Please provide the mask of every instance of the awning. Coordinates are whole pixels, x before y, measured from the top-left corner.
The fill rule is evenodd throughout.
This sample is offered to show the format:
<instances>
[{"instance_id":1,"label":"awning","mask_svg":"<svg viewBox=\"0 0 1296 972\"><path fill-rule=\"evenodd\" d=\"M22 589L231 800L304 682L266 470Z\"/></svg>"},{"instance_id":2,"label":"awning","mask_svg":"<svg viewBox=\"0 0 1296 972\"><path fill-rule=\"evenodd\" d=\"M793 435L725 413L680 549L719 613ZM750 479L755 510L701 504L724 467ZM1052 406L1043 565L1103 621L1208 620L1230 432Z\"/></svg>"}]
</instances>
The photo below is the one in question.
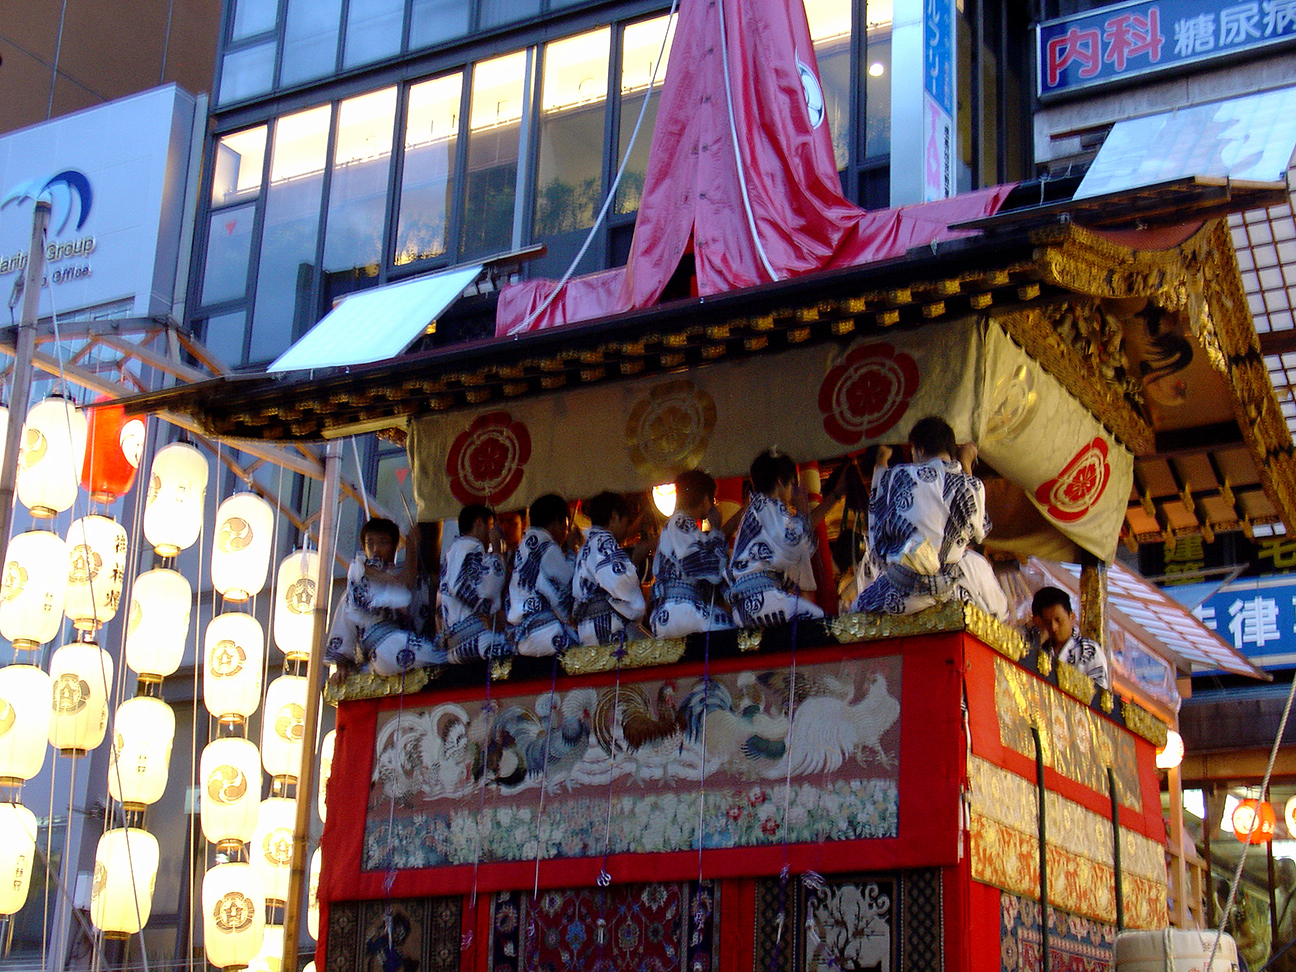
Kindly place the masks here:
<instances>
[{"instance_id":1,"label":"awning","mask_svg":"<svg viewBox=\"0 0 1296 972\"><path fill-rule=\"evenodd\" d=\"M390 359L404 352L424 331L482 272L483 264L478 263L356 293L344 299L266 370L272 373L346 366Z\"/></svg>"},{"instance_id":2,"label":"awning","mask_svg":"<svg viewBox=\"0 0 1296 972\"><path fill-rule=\"evenodd\" d=\"M1194 668L1223 671L1268 680L1269 676L1204 625L1176 600L1117 561L1109 567L1107 576L1108 604L1111 620L1134 635L1149 648L1180 668ZM1031 566L1046 574L1059 586L1078 596L1080 565L1032 559Z\"/></svg>"}]
</instances>

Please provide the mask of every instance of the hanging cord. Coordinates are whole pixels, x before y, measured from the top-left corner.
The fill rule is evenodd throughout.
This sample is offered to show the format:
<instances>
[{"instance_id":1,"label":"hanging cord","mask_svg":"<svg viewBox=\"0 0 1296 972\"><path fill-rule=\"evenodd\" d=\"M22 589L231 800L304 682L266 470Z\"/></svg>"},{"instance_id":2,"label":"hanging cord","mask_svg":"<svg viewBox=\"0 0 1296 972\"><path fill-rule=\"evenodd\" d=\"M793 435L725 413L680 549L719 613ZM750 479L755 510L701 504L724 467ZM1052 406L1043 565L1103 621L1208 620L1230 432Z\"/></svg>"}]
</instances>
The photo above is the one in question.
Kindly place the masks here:
<instances>
[{"instance_id":1,"label":"hanging cord","mask_svg":"<svg viewBox=\"0 0 1296 972\"><path fill-rule=\"evenodd\" d=\"M608 887L611 882L611 875L607 868L610 848L610 837L614 786L618 747L613 740L611 747L611 760L606 805L605 834L601 868L597 880L599 887ZM613 724L619 718L622 664L626 654L626 633L623 626L620 635L620 644L615 653L616 663L612 716Z\"/></svg>"},{"instance_id":2,"label":"hanging cord","mask_svg":"<svg viewBox=\"0 0 1296 972\"><path fill-rule=\"evenodd\" d=\"M366 521L368 521L371 517L369 502L355 436L351 436L350 439L356 470L356 481L359 488ZM403 491L401 495L403 500Z\"/></svg>"},{"instance_id":3,"label":"hanging cord","mask_svg":"<svg viewBox=\"0 0 1296 972\"><path fill-rule=\"evenodd\" d=\"M637 119L613 182L606 195L602 206L581 247L563 275L540 305L528 315L523 324L512 333L525 332L548 309L574 273L577 266L588 250L596 234L604 222L611 203L615 198L641 128L663 58L678 6L679 0L672 0L661 44Z\"/></svg>"},{"instance_id":4,"label":"hanging cord","mask_svg":"<svg viewBox=\"0 0 1296 972\"><path fill-rule=\"evenodd\" d=\"M537 811L536 830L536 841L537 845L534 869L533 885L527 935L529 947L534 945L537 932L535 915L538 899L540 862L543 851L541 842L550 748L552 736L553 709L556 693L556 684L560 655L555 653L549 693L550 708L546 717L545 734L545 742L542 752L541 789Z\"/></svg>"},{"instance_id":5,"label":"hanging cord","mask_svg":"<svg viewBox=\"0 0 1296 972\"><path fill-rule=\"evenodd\" d=\"M733 103L734 102L727 49L727 37L724 0L717 0L716 5L719 17L721 51L729 125L741 195L747 222L755 250L771 280L777 281L781 278L773 268L766 254L756 226L745 175L744 163L739 146Z\"/></svg>"},{"instance_id":6,"label":"hanging cord","mask_svg":"<svg viewBox=\"0 0 1296 972\"><path fill-rule=\"evenodd\" d=\"M475 912L478 894L478 878L481 855L481 840L482 822L485 817L485 799L487 783L486 777L489 767L493 735L488 727L485 748L482 754L481 776L478 782L479 797L474 852L472 887L470 902L470 912ZM486 695L481 714L488 720L493 718L492 699L493 682L491 666L487 664L486 673ZM464 950L471 946L471 931L462 945Z\"/></svg>"},{"instance_id":7,"label":"hanging cord","mask_svg":"<svg viewBox=\"0 0 1296 972\"><path fill-rule=\"evenodd\" d=\"M1233 910L1242 873L1251 844L1249 838L1243 845L1231 884L1224 910L1224 917L1215 936L1206 968L1211 970L1224 930L1224 926ZM1296 694L1296 678L1293 678L1276 735L1271 750L1261 785L1261 794L1267 794L1274 765L1286 728ZM1259 814L1253 817L1251 828L1248 832L1248 838L1259 827ZM1180 889L1182 895L1184 889Z\"/></svg>"},{"instance_id":8,"label":"hanging cord","mask_svg":"<svg viewBox=\"0 0 1296 972\"><path fill-rule=\"evenodd\" d=\"M202 623L201 593L194 598L195 608L193 625L194 661L192 679L190 745L190 765L189 782L194 792L202 793L202 784L200 778L200 757L198 749L198 712L200 689L200 679L204 661L202 655L203 639L200 635L205 629ZM198 910L192 906L196 890L201 901L201 888L198 881L199 868L206 872L206 842L204 837L201 862L193 850L198 843L197 836L200 824L200 816L191 812L188 816L189 897L191 905L187 910L188 932L188 941L192 943L195 939L195 918ZM204 572L203 554L206 542L204 534L205 516L200 519L200 529L196 554L198 562L199 593ZM211 723L208 715L208 734L210 742Z\"/></svg>"}]
</instances>

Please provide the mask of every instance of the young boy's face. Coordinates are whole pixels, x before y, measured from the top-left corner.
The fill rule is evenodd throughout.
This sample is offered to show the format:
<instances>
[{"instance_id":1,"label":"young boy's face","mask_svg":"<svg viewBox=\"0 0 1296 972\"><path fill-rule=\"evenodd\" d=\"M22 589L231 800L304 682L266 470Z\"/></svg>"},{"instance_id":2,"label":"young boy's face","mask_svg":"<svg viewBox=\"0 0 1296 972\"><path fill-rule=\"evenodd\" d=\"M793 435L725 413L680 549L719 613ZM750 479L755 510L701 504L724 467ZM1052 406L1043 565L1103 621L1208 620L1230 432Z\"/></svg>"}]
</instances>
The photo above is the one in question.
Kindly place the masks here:
<instances>
[{"instance_id":1,"label":"young boy's face","mask_svg":"<svg viewBox=\"0 0 1296 972\"><path fill-rule=\"evenodd\" d=\"M370 531L363 536L362 545L366 559L371 560L380 560L384 565L393 563L398 545L388 534L378 531Z\"/></svg>"}]
</instances>

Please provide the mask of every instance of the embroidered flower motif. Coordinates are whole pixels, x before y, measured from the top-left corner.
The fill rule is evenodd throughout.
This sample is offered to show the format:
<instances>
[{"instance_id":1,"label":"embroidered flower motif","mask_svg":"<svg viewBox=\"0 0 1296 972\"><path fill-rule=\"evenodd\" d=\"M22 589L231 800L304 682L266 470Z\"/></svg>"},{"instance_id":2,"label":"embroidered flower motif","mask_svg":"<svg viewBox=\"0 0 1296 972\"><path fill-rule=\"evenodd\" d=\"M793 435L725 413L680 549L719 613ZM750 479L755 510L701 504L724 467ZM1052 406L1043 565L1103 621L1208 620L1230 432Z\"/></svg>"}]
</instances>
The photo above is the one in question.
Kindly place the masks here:
<instances>
[{"instance_id":1,"label":"embroidered flower motif","mask_svg":"<svg viewBox=\"0 0 1296 972\"><path fill-rule=\"evenodd\" d=\"M1040 485L1035 494L1036 501L1055 519L1064 522L1074 522L1084 517L1101 498L1111 477L1107 442L1100 436L1096 436L1092 441L1083 446L1057 476Z\"/></svg>"},{"instance_id":2,"label":"embroidered flower motif","mask_svg":"<svg viewBox=\"0 0 1296 972\"><path fill-rule=\"evenodd\" d=\"M903 417L918 385L919 369L915 359L886 342L857 346L828 372L820 388L818 403L823 416L825 430L834 439L848 446L877 437L891 428Z\"/></svg>"},{"instance_id":3,"label":"embroidered flower motif","mask_svg":"<svg viewBox=\"0 0 1296 972\"><path fill-rule=\"evenodd\" d=\"M525 423L513 420L509 412L500 410L479 415L455 440L447 457L446 470L452 494L463 503L484 503L492 505L502 502L512 495L520 483L531 452L531 438Z\"/></svg>"}]
</instances>

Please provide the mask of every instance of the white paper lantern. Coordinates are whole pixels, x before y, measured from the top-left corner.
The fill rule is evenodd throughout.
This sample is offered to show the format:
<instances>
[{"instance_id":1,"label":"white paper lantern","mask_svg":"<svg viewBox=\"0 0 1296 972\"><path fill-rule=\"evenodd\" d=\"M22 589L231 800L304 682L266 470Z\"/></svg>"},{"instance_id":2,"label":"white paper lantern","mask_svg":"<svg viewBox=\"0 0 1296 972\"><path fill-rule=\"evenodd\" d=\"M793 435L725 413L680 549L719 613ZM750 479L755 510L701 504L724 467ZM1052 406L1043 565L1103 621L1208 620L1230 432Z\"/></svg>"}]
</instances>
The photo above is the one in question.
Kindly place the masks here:
<instances>
[{"instance_id":1,"label":"white paper lantern","mask_svg":"<svg viewBox=\"0 0 1296 972\"><path fill-rule=\"evenodd\" d=\"M212 586L228 600L236 601L246 600L264 588L273 544L273 510L266 500L250 492L240 492L228 498L218 507L211 562Z\"/></svg>"},{"instance_id":2,"label":"white paper lantern","mask_svg":"<svg viewBox=\"0 0 1296 972\"><path fill-rule=\"evenodd\" d=\"M320 748L320 762L317 805L321 823L327 819L327 792L332 770L336 738L336 730L331 730L323 736Z\"/></svg>"},{"instance_id":3,"label":"white paper lantern","mask_svg":"<svg viewBox=\"0 0 1296 972\"><path fill-rule=\"evenodd\" d=\"M182 661L189 631L192 589L187 579L177 571L160 568L140 574L133 583L125 644L126 665L139 674L164 677L175 672Z\"/></svg>"},{"instance_id":4,"label":"white paper lantern","mask_svg":"<svg viewBox=\"0 0 1296 972\"><path fill-rule=\"evenodd\" d=\"M317 847L312 854L308 874L307 917L307 927L309 936L314 940L318 941L319 933L320 910L318 896L321 874L322 856L321 849Z\"/></svg>"},{"instance_id":5,"label":"white paper lantern","mask_svg":"<svg viewBox=\"0 0 1296 972\"><path fill-rule=\"evenodd\" d=\"M69 399L52 395L30 409L25 421L19 455L16 483L17 498L37 517L51 517L70 508L77 497L87 435L87 420Z\"/></svg>"},{"instance_id":6,"label":"white paper lantern","mask_svg":"<svg viewBox=\"0 0 1296 972\"><path fill-rule=\"evenodd\" d=\"M301 676L285 675L274 680L267 689L262 723L261 742L262 761L267 773L273 776L299 777L301 770L307 686L307 679Z\"/></svg>"},{"instance_id":7,"label":"white paper lantern","mask_svg":"<svg viewBox=\"0 0 1296 972\"><path fill-rule=\"evenodd\" d=\"M262 687L262 667L264 656L264 632L259 622L250 615L232 612L219 615L209 623L205 637L203 689L205 703L210 713L218 718L231 714L249 717L259 707Z\"/></svg>"},{"instance_id":8,"label":"white paper lantern","mask_svg":"<svg viewBox=\"0 0 1296 972\"><path fill-rule=\"evenodd\" d=\"M50 744L64 755L80 756L97 747L104 739L108 717L108 694L113 683L113 662L111 656L94 643L74 642L59 648L50 659L51 707L48 728Z\"/></svg>"},{"instance_id":9,"label":"white paper lantern","mask_svg":"<svg viewBox=\"0 0 1296 972\"><path fill-rule=\"evenodd\" d=\"M21 909L27 898L35 856L36 818L31 811L19 804L0 803L0 915L12 915Z\"/></svg>"},{"instance_id":10,"label":"white paper lantern","mask_svg":"<svg viewBox=\"0 0 1296 972\"><path fill-rule=\"evenodd\" d=\"M264 894L258 874L250 864L241 861L215 865L204 877L202 896L204 931L204 945L208 961L218 968L244 968L254 960L262 946L265 928L264 913Z\"/></svg>"},{"instance_id":11,"label":"white paper lantern","mask_svg":"<svg viewBox=\"0 0 1296 972\"><path fill-rule=\"evenodd\" d=\"M267 904L282 907L287 899L292 860L296 801L285 797L271 797L261 802L256 829L248 851L250 861L259 874Z\"/></svg>"},{"instance_id":12,"label":"white paper lantern","mask_svg":"<svg viewBox=\"0 0 1296 972\"><path fill-rule=\"evenodd\" d=\"M93 924L109 937L123 937L136 933L147 923L150 916L159 855L159 846L155 836L140 828L119 828L105 832L100 838L96 854L92 886L90 916Z\"/></svg>"},{"instance_id":13,"label":"white paper lantern","mask_svg":"<svg viewBox=\"0 0 1296 972\"><path fill-rule=\"evenodd\" d=\"M65 541L53 532L38 530L13 536L8 546L3 581L0 585L0 634L9 639L15 648L31 650L57 637L64 618L64 606L68 577L68 556Z\"/></svg>"},{"instance_id":14,"label":"white paper lantern","mask_svg":"<svg viewBox=\"0 0 1296 972\"><path fill-rule=\"evenodd\" d=\"M202 453L189 443L174 442L157 451L153 461L143 520L144 536L160 556L170 557L193 545L201 529L205 495L208 479L208 464Z\"/></svg>"},{"instance_id":15,"label":"white paper lantern","mask_svg":"<svg viewBox=\"0 0 1296 972\"><path fill-rule=\"evenodd\" d=\"M313 959L312 961L309 962L302 968L301 972L316 972L316 965Z\"/></svg>"},{"instance_id":16,"label":"white paper lantern","mask_svg":"<svg viewBox=\"0 0 1296 972\"><path fill-rule=\"evenodd\" d=\"M175 732L175 716L170 707L160 699L140 696L127 700L118 707L114 720L114 740L108 774L108 789L110 796L130 809L150 805L158 801L165 792L168 779L168 769Z\"/></svg>"},{"instance_id":17,"label":"white paper lantern","mask_svg":"<svg viewBox=\"0 0 1296 972\"><path fill-rule=\"evenodd\" d=\"M313 642L314 610L319 557L317 551L301 550L288 555L280 564L276 579L275 604L272 631L275 643L289 658L309 658Z\"/></svg>"},{"instance_id":18,"label":"white paper lantern","mask_svg":"<svg viewBox=\"0 0 1296 972\"><path fill-rule=\"evenodd\" d=\"M68 530L67 541L69 571L64 612L78 630L93 631L116 616L121 601L125 572L128 543L125 528L109 517L93 514L73 521Z\"/></svg>"},{"instance_id":19,"label":"white paper lantern","mask_svg":"<svg viewBox=\"0 0 1296 972\"><path fill-rule=\"evenodd\" d=\"M51 680L46 671L32 665L12 664L0 670L0 783L30 780L41 772L46 757L50 719Z\"/></svg>"},{"instance_id":20,"label":"white paper lantern","mask_svg":"<svg viewBox=\"0 0 1296 972\"><path fill-rule=\"evenodd\" d=\"M258 749L252 741L238 737L226 737L213 740L204 749L201 756L199 778L201 787L200 822L205 837L210 843L221 844L236 840L246 844L252 840L257 823L261 791L261 769Z\"/></svg>"},{"instance_id":21,"label":"white paper lantern","mask_svg":"<svg viewBox=\"0 0 1296 972\"><path fill-rule=\"evenodd\" d=\"M247 972L281 972L284 947L284 926L266 923L264 930L262 948L248 967Z\"/></svg>"}]
</instances>

